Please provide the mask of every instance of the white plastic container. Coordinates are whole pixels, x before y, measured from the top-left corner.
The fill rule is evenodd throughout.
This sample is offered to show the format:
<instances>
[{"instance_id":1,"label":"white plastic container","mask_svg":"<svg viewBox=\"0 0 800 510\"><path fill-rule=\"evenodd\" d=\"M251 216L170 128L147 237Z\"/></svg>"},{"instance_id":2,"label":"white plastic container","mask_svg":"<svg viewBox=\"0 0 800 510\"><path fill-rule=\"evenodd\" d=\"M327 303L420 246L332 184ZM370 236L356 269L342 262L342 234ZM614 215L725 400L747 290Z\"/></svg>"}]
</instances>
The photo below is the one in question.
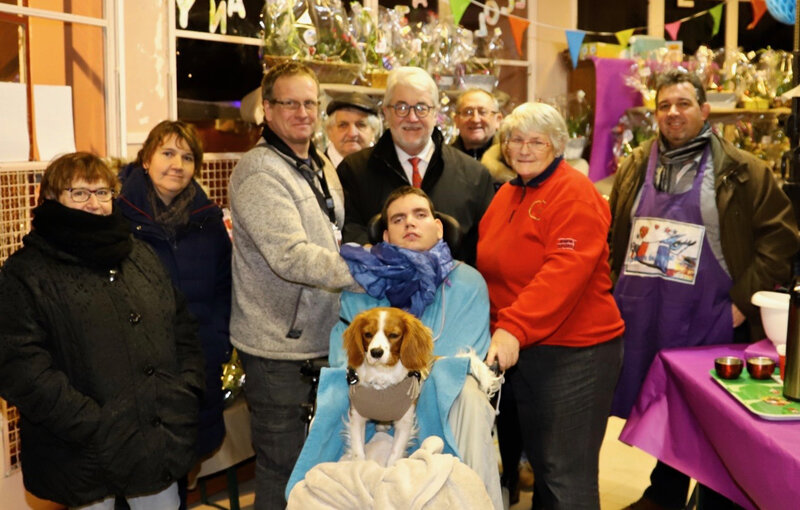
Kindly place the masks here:
<instances>
[{"instance_id":1,"label":"white plastic container","mask_svg":"<svg viewBox=\"0 0 800 510\"><path fill-rule=\"evenodd\" d=\"M791 296L787 293L783 293L767 291L758 291L751 298L751 303L760 307L760 314L766 335L775 346L786 345L789 304Z\"/></svg>"}]
</instances>

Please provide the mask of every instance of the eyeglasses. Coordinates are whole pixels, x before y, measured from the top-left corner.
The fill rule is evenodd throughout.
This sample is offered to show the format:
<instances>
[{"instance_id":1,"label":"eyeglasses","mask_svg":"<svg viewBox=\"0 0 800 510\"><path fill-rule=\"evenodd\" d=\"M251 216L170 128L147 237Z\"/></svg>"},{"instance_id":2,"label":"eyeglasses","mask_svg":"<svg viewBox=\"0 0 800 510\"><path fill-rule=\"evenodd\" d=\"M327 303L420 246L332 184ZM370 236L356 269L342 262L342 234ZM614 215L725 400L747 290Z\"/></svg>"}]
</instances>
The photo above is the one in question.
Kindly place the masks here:
<instances>
[{"instance_id":1,"label":"eyeglasses","mask_svg":"<svg viewBox=\"0 0 800 510\"><path fill-rule=\"evenodd\" d=\"M532 150L537 151L542 151L546 149L551 144L548 142L536 139L527 141L522 139L512 138L506 142L507 147L514 150L519 150L528 145Z\"/></svg>"},{"instance_id":2,"label":"eyeglasses","mask_svg":"<svg viewBox=\"0 0 800 510\"><path fill-rule=\"evenodd\" d=\"M404 102L400 102L393 105L389 105L389 108L392 108L397 116L402 118L407 117L412 109L414 110L418 118L425 118L433 108L433 106L422 103L418 103L412 106Z\"/></svg>"},{"instance_id":3,"label":"eyeglasses","mask_svg":"<svg viewBox=\"0 0 800 510\"><path fill-rule=\"evenodd\" d=\"M459 116L466 119L471 118L476 113L483 118L488 117L489 115L498 113L498 111L491 110L487 110L483 108L474 108L468 107L458 112Z\"/></svg>"},{"instance_id":4,"label":"eyeglasses","mask_svg":"<svg viewBox=\"0 0 800 510\"><path fill-rule=\"evenodd\" d=\"M268 101L272 104L277 104L290 111L295 111L299 110L300 106L302 105L306 111L315 111L319 106L320 102L313 100L308 100L301 102L294 100L279 100L273 99Z\"/></svg>"},{"instance_id":5,"label":"eyeglasses","mask_svg":"<svg viewBox=\"0 0 800 510\"><path fill-rule=\"evenodd\" d=\"M99 202L108 202L113 198L114 192L108 188L100 188L93 190L85 188L67 188L66 191L68 191L70 197L74 202L79 203L87 202L90 198L94 194Z\"/></svg>"}]
</instances>

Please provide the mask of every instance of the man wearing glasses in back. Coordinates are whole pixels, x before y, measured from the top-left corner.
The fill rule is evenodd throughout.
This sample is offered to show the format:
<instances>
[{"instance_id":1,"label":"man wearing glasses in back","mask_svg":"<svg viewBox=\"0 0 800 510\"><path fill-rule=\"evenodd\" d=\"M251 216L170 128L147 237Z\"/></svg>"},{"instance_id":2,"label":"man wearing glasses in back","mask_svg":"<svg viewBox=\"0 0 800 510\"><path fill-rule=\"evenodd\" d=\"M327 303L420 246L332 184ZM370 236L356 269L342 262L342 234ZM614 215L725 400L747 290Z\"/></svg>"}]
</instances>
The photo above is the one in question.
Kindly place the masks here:
<instances>
[{"instance_id":1,"label":"man wearing glasses in back","mask_svg":"<svg viewBox=\"0 0 800 510\"><path fill-rule=\"evenodd\" d=\"M502 119L497 99L484 89L472 88L465 91L457 98L454 122L459 131L459 135L453 143L454 147L480 161L484 154L494 143L494 136Z\"/></svg>"},{"instance_id":2,"label":"man wearing glasses in back","mask_svg":"<svg viewBox=\"0 0 800 510\"><path fill-rule=\"evenodd\" d=\"M492 179L486 168L477 161L453 147L443 143L443 136L435 126L439 108L439 93L435 82L427 72L417 67L399 67L389 73L383 104L383 113L389 128L374 146L346 157L337 169L345 192L346 214L343 236L345 242L367 243L366 225L373 216L381 211L384 200L397 187L411 185L425 191L435 204L436 209L457 218L464 236L459 253L453 253L454 257L474 265L478 224L494 193Z\"/></svg>"},{"instance_id":3,"label":"man wearing glasses in back","mask_svg":"<svg viewBox=\"0 0 800 510\"><path fill-rule=\"evenodd\" d=\"M333 167L312 142L319 115L319 84L315 74L300 62L289 62L271 68L264 76L262 85L265 125L257 145L243 156L231 175L229 192L234 226L232 268L233 291L230 330L231 342L239 351L247 376L245 394L251 413L252 440L256 451L255 509L285 508L284 489L305 437L301 404L308 400L310 385L301 375L300 368L305 360L327 357L329 333L339 317L339 290L358 288L338 250L344 214L342 189Z\"/></svg>"}]
</instances>

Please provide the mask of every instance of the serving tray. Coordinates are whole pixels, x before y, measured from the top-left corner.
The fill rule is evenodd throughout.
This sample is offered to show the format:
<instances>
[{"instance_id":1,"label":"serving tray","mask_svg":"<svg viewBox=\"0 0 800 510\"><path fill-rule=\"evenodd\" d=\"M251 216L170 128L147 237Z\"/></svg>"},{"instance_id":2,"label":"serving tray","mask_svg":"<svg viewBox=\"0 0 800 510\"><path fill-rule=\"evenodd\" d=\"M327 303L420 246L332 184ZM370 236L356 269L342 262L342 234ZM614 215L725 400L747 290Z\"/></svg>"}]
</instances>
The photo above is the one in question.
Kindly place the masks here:
<instances>
[{"instance_id":1,"label":"serving tray","mask_svg":"<svg viewBox=\"0 0 800 510\"><path fill-rule=\"evenodd\" d=\"M752 379L747 371L743 371L739 378L730 380L720 378L713 368L709 374L722 388L752 413L766 420L800 420L800 403L788 400L783 395L783 383L774 379L762 380Z\"/></svg>"}]
</instances>

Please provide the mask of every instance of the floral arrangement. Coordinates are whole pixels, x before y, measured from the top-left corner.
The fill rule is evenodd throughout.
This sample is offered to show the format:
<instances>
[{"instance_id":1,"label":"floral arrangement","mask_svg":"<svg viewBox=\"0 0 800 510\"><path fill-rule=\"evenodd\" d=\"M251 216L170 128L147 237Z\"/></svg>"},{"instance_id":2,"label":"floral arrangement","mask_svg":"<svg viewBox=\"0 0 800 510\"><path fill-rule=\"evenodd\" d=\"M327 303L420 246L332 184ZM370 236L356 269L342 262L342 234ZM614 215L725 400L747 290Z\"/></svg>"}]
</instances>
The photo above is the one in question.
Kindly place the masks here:
<instances>
[{"instance_id":1,"label":"floral arrangement","mask_svg":"<svg viewBox=\"0 0 800 510\"><path fill-rule=\"evenodd\" d=\"M654 107L655 85L659 75L669 70L678 68L697 73L706 88L709 101L713 103L716 94L726 94L725 98L732 96L734 106L738 105L750 109L765 109L771 106L783 106L780 95L791 87L792 77L792 55L788 52L769 48L755 52L727 51L723 49L714 50L701 46L694 55L675 59L674 54L663 48L655 50L635 60L624 82L641 93L645 106Z\"/></svg>"},{"instance_id":2,"label":"floral arrangement","mask_svg":"<svg viewBox=\"0 0 800 510\"><path fill-rule=\"evenodd\" d=\"M751 153L763 160L776 174L780 172L780 162L782 154L790 149L790 142L780 125L776 115L763 113L731 113L711 118L712 127L716 132L739 148ZM654 113L648 110L636 109L627 112L613 130L614 141L613 152L617 164L643 142L656 136L657 126Z\"/></svg>"}]
</instances>

